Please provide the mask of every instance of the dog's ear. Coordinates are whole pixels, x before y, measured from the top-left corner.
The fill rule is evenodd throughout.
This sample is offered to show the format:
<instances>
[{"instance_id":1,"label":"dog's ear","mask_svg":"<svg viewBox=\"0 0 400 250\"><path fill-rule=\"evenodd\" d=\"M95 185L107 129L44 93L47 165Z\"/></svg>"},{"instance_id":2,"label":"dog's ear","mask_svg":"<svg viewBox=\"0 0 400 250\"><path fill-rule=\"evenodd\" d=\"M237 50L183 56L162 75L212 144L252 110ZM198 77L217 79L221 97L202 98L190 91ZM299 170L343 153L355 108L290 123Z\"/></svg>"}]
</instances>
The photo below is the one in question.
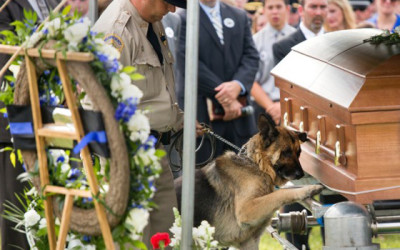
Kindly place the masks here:
<instances>
[{"instance_id":1,"label":"dog's ear","mask_svg":"<svg viewBox=\"0 0 400 250\"><path fill-rule=\"evenodd\" d=\"M276 128L276 125L272 118L268 115L264 114L260 114L258 121L258 128L264 142L264 147L266 148L270 145L275 141L279 134L279 132Z\"/></svg>"},{"instance_id":2,"label":"dog's ear","mask_svg":"<svg viewBox=\"0 0 400 250\"><path fill-rule=\"evenodd\" d=\"M306 142L308 138L307 139L307 134L303 132L299 132L297 131L295 132L300 140L300 141L305 142Z\"/></svg>"}]
</instances>

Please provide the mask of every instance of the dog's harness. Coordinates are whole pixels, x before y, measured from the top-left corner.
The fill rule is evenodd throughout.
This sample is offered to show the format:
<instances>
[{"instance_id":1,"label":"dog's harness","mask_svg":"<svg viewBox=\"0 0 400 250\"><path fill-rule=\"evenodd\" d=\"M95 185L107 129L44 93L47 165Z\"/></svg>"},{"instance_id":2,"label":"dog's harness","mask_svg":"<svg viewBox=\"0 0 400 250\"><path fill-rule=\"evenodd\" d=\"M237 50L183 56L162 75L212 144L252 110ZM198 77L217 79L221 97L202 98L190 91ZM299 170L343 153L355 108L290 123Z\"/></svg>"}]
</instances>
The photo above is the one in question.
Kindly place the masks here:
<instances>
[{"instance_id":1,"label":"dog's harness","mask_svg":"<svg viewBox=\"0 0 400 250\"><path fill-rule=\"evenodd\" d=\"M201 123L203 130L206 133L202 137L201 141L199 145L194 152L197 152L203 145L204 141L206 137L210 140L211 148L211 153L209 158L203 162L196 164L196 167L200 167L204 166L213 160L215 153L216 144L215 138L228 145L237 151L239 156L245 156L246 144L242 146L242 149L234 144L221 136L212 131L212 130L207 124ZM183 128L176 133L172 136L171 140L171 144L167 152L169 163L172 168L172 172L179 172L182 168L181 164L174 163L171 157L171 154L174 148L178 151L182 160L182 146Z\"/></svg>"}]
</instances>

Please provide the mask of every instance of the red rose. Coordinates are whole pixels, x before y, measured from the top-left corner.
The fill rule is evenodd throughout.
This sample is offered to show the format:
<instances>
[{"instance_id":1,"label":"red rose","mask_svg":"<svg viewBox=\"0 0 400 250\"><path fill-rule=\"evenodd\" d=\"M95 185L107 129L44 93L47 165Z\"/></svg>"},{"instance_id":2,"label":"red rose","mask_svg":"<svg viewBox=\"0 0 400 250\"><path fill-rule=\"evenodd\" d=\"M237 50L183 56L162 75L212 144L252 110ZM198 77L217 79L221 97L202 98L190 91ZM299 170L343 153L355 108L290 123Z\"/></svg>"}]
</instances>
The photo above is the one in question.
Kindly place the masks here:
<instances>
[{"instance_id":1,"label":"red rose","mask_svg":"<svg viewBox=\"0 0 400 250\"><path fill-rule=\"evenodd\" d=\"M169 237L169 234L164 232L165 233L157 233L151 237L151 243L154 249L159 249L161 244L160 245L161 240L164 244L163 243L163 248L169 245L171 241Z\"/></svg>"}]
</instances>

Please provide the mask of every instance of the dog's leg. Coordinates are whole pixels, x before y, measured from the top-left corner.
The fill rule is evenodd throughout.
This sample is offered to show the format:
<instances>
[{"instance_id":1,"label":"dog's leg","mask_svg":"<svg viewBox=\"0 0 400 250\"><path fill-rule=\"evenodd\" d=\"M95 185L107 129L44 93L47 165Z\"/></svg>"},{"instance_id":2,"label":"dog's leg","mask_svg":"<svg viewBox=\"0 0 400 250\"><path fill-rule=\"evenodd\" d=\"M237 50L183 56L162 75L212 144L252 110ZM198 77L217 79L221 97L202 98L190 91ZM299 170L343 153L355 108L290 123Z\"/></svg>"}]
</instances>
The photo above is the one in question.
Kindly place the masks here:
<instances>
[{"instance_id":1,"label":"dog's leg","mask_svg":"<svg viewBox=\"0 0 400 250\"><path fill-rule=\"evenodd\" d=\"M252 200L238 198L235 202L236 203L236 207L235 211L238 222L241 227L248 226L254 226L263 223L268 219L268 220L272 217L274 212L282 206L288 204L305 199L305 198L310 197L322 191L323 187L320 185L311 185L300 188L292 189L280 189L267 195L251 199Z\"/></svg>"}]
</instances>

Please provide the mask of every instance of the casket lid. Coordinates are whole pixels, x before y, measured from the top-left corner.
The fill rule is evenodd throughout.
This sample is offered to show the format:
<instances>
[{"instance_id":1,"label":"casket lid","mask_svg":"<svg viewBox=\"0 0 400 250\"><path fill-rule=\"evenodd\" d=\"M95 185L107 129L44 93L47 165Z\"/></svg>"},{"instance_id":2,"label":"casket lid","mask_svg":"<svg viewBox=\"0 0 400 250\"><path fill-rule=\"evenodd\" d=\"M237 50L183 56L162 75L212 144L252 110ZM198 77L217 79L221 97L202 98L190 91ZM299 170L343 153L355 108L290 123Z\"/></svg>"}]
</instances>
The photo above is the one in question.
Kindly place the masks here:
<instances>
[{"instance_id":1,"label":"casket lid","mask_svg":"<svg viewBox=\"0 0 400 250\"><path fill-rule=\"evenodd\" d=\"M354 29L328 33L305 41L293 47L291 52L271 71L273 75L289 82L352 111L383 110L400 109L400 45L375 45L363 41L374 35L381 34L382 30L372 29Z\"/></svg>"}]
</instances>

